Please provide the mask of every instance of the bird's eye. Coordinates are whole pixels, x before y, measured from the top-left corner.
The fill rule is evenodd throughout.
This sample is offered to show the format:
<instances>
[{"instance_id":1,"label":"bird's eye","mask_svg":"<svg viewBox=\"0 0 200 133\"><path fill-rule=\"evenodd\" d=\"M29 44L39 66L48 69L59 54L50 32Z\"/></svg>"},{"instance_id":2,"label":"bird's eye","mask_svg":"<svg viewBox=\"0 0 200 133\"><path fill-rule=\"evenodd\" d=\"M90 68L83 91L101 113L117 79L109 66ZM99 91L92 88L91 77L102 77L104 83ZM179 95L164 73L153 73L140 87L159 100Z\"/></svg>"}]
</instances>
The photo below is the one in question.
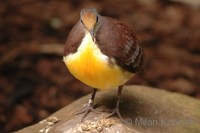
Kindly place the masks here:
<instances>
[{"instance_id":1,"label":"bird's eye","mask_svg":"<svg viewBox=\"0 0 200 133\"><path fill-rule=\"evenodd\" d=\"M81 20L82 25L83 23L82 18Z\"/></svg>"},{"instance_id":2,"label":"bird's eye","mask_svg":"<svg viewBox=\"0 0 200 133\"><path fill-rule=\"evenodd\" d=\"M97 23L99 21L99 17L97 15L96 20Z\"/></svg>"}]
</instances>

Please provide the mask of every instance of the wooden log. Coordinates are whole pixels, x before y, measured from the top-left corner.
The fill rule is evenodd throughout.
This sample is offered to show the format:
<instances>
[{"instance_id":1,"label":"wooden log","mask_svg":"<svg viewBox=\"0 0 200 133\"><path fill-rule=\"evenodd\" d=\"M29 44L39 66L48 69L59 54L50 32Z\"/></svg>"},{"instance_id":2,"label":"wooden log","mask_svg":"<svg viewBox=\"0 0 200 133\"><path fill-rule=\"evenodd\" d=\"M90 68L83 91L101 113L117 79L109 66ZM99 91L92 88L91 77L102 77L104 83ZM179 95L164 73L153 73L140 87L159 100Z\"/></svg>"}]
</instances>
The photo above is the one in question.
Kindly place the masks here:
<instances>
[{"instance_id":1,"label":"wooden log","mask_svg":"<svg viewBox=\"0 0 200 133\"><path fill-rule=\"evenodd\" d=\"M27 127L16 132L17 133L83 133L161 133L200 133L200 100L181 94L169 92L164 90L142 86L125 86L122 95L120 106L120 111L124 121L121 121L116 117L105 118L111 113L104 111L107 110L111 110L115 106L117 90L105 91L99 91L96 96L95 103L97 103L96 111L100 111L100 114L91 113L85 118L83 122L80 122L82 115L74 115L74 113L79 111L87 104L89 96L88 95L74 102L53 114L47 118L32 126Z\"/></svg>"}]
</instances>

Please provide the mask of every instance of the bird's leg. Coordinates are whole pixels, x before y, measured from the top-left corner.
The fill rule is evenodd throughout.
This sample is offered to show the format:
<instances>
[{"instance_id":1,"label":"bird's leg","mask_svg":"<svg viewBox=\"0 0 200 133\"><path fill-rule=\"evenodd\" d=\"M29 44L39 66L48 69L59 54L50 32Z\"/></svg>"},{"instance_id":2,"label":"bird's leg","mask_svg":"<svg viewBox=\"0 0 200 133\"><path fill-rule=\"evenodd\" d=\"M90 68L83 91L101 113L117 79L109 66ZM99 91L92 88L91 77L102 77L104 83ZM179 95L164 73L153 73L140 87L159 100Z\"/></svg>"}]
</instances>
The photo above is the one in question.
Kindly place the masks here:
<instances>
[{"instance_id":1,"label":"bird's leg","mask_svg":"<svg viewBox=\"0 0 200 133\"><path fill-rule=\"evenodd\" d=\"M115 107L111 114L106 118L108 118L114 115L118 115L116 116L120 118L119 119L123 121L122 117L120 113L119 108L120 99L123 87L124 86L119 86L118 89L117 98L117 102Z\"/></svg>"},{"instance_id":2,"label":"bird's leg","mask_svg":"<svg viewBox=\"0 0 200 133\"><path fill-rule=\"evenodd\" d=\"M83 116L81 120L82 122L86 116L91 112L97 113L94 109L94 100L97 89L93 88L93 90L90 98L88 102L88 103L84 109L79 112L76 113L76 115L81 114L83 114Z\"/></svg>"}]
</instances>

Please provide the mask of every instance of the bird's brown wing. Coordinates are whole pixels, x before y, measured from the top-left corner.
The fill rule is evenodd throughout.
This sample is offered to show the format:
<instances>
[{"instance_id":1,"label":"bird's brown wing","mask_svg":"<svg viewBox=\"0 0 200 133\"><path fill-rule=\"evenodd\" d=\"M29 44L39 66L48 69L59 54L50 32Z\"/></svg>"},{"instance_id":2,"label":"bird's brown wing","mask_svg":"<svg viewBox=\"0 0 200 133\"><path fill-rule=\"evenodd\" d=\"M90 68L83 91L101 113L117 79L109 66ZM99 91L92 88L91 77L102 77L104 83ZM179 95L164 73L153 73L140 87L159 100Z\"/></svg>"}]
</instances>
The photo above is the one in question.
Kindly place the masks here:
<instances>
[{"instance_id":1,"label":"bird's brown wing","mask_svg":"<svg viewBox=\"0 0 200 133\"><path fill-rule=\"evenodd\" d=\"M134 33L131 29L131 28L126 25L118 20L106 17L101 17L101 25L96 35L96 40L102 52L110 57L114 58L115 59L117 64L124 69L133 73L140 72L142 68L143 62L143 51Z\"/></svg>"},{"instance_id":2,"label":"bird's brown wing","mask_svg":"<svg viewBox=\"0 0 200 133\"><path fill-rule=\"evenodd\" d=\"M64 56L65 56L71 53L75 53L77 50L77 49L81 42L83 37L84 37L84 31L83 29L80 21L77 22L77 23L72 29L69 34L64 47Z\"/></svg>"}]
</instances>

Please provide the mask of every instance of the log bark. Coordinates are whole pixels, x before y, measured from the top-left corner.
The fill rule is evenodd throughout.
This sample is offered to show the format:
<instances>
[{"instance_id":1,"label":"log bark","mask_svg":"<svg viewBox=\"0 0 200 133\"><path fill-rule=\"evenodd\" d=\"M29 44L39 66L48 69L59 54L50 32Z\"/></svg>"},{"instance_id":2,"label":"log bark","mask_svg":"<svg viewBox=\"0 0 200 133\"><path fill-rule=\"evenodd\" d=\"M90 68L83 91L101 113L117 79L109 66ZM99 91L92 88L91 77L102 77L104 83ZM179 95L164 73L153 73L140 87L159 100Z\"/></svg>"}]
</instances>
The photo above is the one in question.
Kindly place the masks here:
<instances>
[{"instance_id":1,"label":"log bark","mask_svg":"<svg viewBox=\"0 0 200 133\"><path fill-rule=\"evenodd\" d=\"M17 133L84 133L147 133L173 133L200 133L200 100L181 94L176 93L168 92L164 90L142 86L125 86L123 90L121 100L120 107L120 111L123 118L123 122L116 117L105 118L111 113L104 111L107 110L111 110L115 106L117 90L105 91L99 91L96 96L95 103L97 103L96 111L100 112L99 114L91 113L85 118L83 122L80 122L82 115L74 115L74 113L78 112L86 105L88 101L89 95L81 98L60 110L43 120L34 125L27 127L16 132Z\"/></svg>"}]
</instances>

